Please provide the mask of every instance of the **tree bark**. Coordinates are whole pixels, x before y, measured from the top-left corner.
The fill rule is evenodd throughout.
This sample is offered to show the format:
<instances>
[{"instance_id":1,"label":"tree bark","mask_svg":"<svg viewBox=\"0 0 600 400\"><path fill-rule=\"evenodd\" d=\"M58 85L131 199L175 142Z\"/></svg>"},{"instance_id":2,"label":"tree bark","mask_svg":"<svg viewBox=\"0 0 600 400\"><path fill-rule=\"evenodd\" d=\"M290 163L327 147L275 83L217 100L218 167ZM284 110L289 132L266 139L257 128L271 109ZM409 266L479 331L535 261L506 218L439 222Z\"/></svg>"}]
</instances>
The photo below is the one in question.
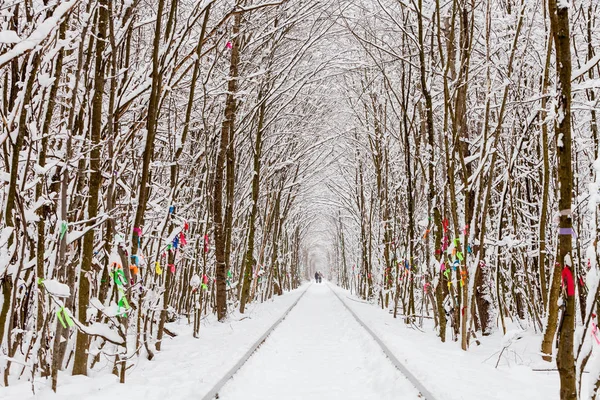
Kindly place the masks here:
<instances>
[{"instance_id":1,"label":"tree bark","mask_svg":"<svg viewBox=\"0 0 600 400\"><path fill-rule=\"evenodd\" d=\"M231 56L227 98L221 130L219 150L215 167L213 215L216 268L216 304L218 320L222 321L226 318L227 310L226 275L228 262L226 258L227 251L226 234L223 216L223 187L225 158L229 159L228 154L229 147L235 144L229 141L232 137L235 124L236 99L239 57L239 47L240 43L239 32L241 21L241 14L237 13L234 20L233 37L231 44Z\"/></svg>"},{"instance_id":2,"label":"tree bark","mask_svg":"<svg viewBox=\"0 0 600 400\"><path fill-rule=\"evenodd\" d=\"M572 216L571 212L573 181L571 154L571 75L572 71L570 41L569 11L567 7L563 7L563 1L559 5L556 0L548 0L548 5L553 36L556 50L557 88L558 101L557 108L556 140L557 156L557 185L559 189L559 230L557 254L557 260L554 270L553 285L549 302L548 322L544 339L546 344L548 337L553 337L556 329L557 301L561 282L563 287L562 312L562 321L558 329L558 345L557 364L561 382L560 397L564 400L577 398L573 346L575 323L575 298L574 293L569 286L573 286L577 283L570 253L572 249ZM543 347L542 352L549 354L547 347Z\"/></svg>"},{"instance_id":3,"label":"tree bark","mask_svg":"<svg viewBox=\"0 0 600 400\"><path fill-rule=\"evenodd\" d=\"M91 147L89 165L90 172L89 183L89 194L87 218L89 219L88 227L94 225L98 211L99 193L102 182L100 155L100 150L102 123L102 108L105 82L104 77L105 64L103 60L103 54L107 40L108 8L107 0L99 0L98 15L98 28L96 34L98 38L96 42L95 57L94 95L92 102L92 110L90 134ZM91 269L95 237L95 229L90 227L84 236L81 270L79 277L78 314L79 321L84 325L87 321L87 312L90 295L90 281L88 275L92 273ZM73 371L73 375L87 375L87 369L89 338L83 331L78 330Z\"/></svg>"}]
</instances>

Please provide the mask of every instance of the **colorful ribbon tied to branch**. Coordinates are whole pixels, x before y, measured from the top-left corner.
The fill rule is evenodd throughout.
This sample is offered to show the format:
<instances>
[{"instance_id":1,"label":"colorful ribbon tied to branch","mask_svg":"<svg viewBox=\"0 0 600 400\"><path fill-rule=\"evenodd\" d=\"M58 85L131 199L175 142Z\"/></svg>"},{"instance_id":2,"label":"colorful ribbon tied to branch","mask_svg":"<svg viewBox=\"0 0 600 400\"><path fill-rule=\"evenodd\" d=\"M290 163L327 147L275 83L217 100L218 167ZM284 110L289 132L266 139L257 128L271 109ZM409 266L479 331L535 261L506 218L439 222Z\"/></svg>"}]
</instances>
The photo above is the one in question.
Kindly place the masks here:
<instances>
[{"instance_id":1,"label":"colorful ribbon tied to branch","mask_svg":"<svg viewBox=\"0 0 600 400\"><path fill-rule=\"evenodd\" d=\"M451 270L448 268L444 270L444 273L443 273L447 280L450 280L451 278Z\"/></svg>"},{"instance_id":2,"label":"colorful ribbon tied to branch","mask_svg":"<svg viewBox=\"0 0 600 400\"><path fill-rule=\"evenodd\" d=\"M113 271L112 273L114 282L118 286L122 286L126 281L126 279L125 274L121 266L117 264L117 266Z\"/></svg>"},{"instance_id":3,"label":"colorful ribbon tied to branch","mask_svg":"<svg viewBox=\"0 0 600 400\"><path fill-rule=\"evenodd\" d=\"M137 237L138 242L138 246L142 246L141 245L142 229L138 227L134 227L133 232Z\"/></svg>"},{"instance_id":4,"label":"colorful ribbon tied to branch","mask_svg":"<svg viewBox=\"0 0 600 400\"><path fill-rule=\"evenodd\" d=\"M466 283L466 279L468 274L468 271L465 269L461 269L460 273L461 279L460 284L461 282L461 288Z\"/></svg>"},{"instance_id":5,"label":"colorful ribbon tied to branch","mask_svg":"<svg viewBox=\"0 0 600 400\"><path fill-rule=\"evenodd\" d=\"M183 246L187 245L187 240L186 240L184 232L182 232L184 231L180 232L179 239L180 244Z\"/></svg>"},{"instance_id":6,"label":"colorful ribbon tied to branch","mask_svg":"<svg viewBox=\"0 0 600 400\"><path fill-rule=\"evenodd\" d=\"M209 238L208 234L205 234L204 237L204 252L207 253L208 253L209 249Z\"/></svg>"},{"instance_id":7,"label":"colorful ribbon tied to branch","mask_svg":"<svg viewBox=\"0 0 600 400\"><path fill-rule=\"evenodd\" d=\"M126 277L121 265L114 263L116 266L112 273L114 281L117 287L118 293L118 305L119 309L117 311L117 316L127 316L126 312L129 307L129 305L126 299L125 293L123 289L123 286L126 281ZM123 312L121 311L122 307L124 310Z\"/></svg>"},{"instance_id":8,"label":"colorful ribbon tied to branch","mask_svg":"<svg viewBox=\"0 0 600 400\"><path fill-rule=\"evenodd\" d=\"M175 264L168 264L168 266L170 270L171 273L175 273Z\"/></svg>"},{"instance_id":9,"label":"colorful ribbon tied to branch","mask_svg":"<svg viewBox=\"0 0 600 400\"><path fill-rule=\"evenodd\" d=\"M444 235L442 239L442 251L446 251L449 245L449 240L448 236Z\"/></svg>"},{"instance_id":10,"label":"colorful ribbon tied to branch","mask_svg":"<svg viewBox=\"0 0 600 400\"><path fill-rule=\"evenodd\" d=\"M568 297L574 296L575 294L575 287L574 282L573 275L569 267L565 266L562 271L562 280L563 288L566 288L566 292Z\"/></svg>"},{"instance_id":11,"label":"colorful ribbon tied to branch","mask_svg":"<svg viewBox=\"0 0 600 400\"><path fill-rule=\"evenodd\" d=\"M173 247L174 249L178 249L179 243L179 236L175 236L175 238L173 240Z\"/></svg>"},{"instance_id":12,"label":"colorful ribbon tied to branch","mask_svg":"<svg viewBox=\"0 0 600 400\"><path fill-rule=\"evenodd\" d=\"M599 346L600 344L600 338L598 338L598 326L593 320L592 322L592 336L595 340L596 338L596 344L597 342ZM592 318L596 318L596 314L592 314Z\"/></svg>"},{"instance_id":13,"label":"colorful ribbon tied to branch","mask_svg":"<svg viewBox=\"0 0 600 400\"><path fill-rule=\"evenodd\" d=\"M118 302L118 308L117 315L123 317L127 317L127 311L130 307L124 292L123 292L121 288L120 293L120 298Z\"/></svg>"},{"instance_id":14,"label":"colorful ribbon tied to branch","mask_svg":"<svg viewBox=\"0 0 600 400\"><path fill-rule=\"evenodd\" d=\"M161 275L162 273L162 269L159 261L156 261L155 264L155 271L157 275Z\"/></svg>"},{"instance_id":15,"label":"colorful ribbon tied to branch","mask_svg":"<svg viewBox=\"0 0 600 400\"><path fill-rule=\"evenodd\" d=\"M577 237L577 235L573 229L574 228L559 228L559 235L571 235L575 240Z\"/></svg>"},{"instance_id":16,"label":"colorful ribbon tied to branch","mask_svg":"<svg viewBox=\"0 0 600 400\"><path fill-rule=\"evenodd\" d=\"M462 262L464 259L462 252L457 252L456 257L457 255L458 260L460 260Z\"/></svg>"},{"instance_id":17,"label":"colorful ribbon tied to branch","mask_svg":"<svg viewBox=\"0 0 600 400\"><path fill-rule=\"evenodd\" d=\"M454 271L458 270L457 269L460 265L460 264L459 260L455 260L452 265L453 272Z\"/></svg>"},{"instance_id":18,"label":"colorful ribbon tied to branch","mask_svg":"<svg viewBox=\"0 0 600 400\"><path fill-rule=\"evenodd\" d=\"M139 270L138 266L140 265L140 256L136 255L131 255L132 264L129 267L130 271L135 275L139 274Z\"/></svg>"},{"instance_id":19,"label":"colorful ribbon tied to branch","mask_svg":"<svg viewBox=\"0 0 600 400\"><path fill-rule=\"evenodd\" d=\"M75 324L69 315L68 311L63 305L56 313L58 319L63 327L63 328L67 329L67 325L70 328ZM64 315L64 320L63 318Z\"/></svg>"},{"instance_id":20,"label":"colorful ribbon tied to branch","mask_svg":"<svg viewBox=\"0 0 600 400\"><path fill-rule=\"evenodd\" d=\"M60 240L63 240L68 229L68 225L66 221L62 221L61 223L60 230Z\"/></svg>"},{"instance_id":21,"label":"colorful ribbon tied to branch","mask_svg":"<svg viewBox=\"0 0 600 400\"><path fill-rule=\"evenodd\" d=\"M169 207L169 214L173 214L175 210L175 205L174 207L173 205Z\"/></svg>"}]
</instances>

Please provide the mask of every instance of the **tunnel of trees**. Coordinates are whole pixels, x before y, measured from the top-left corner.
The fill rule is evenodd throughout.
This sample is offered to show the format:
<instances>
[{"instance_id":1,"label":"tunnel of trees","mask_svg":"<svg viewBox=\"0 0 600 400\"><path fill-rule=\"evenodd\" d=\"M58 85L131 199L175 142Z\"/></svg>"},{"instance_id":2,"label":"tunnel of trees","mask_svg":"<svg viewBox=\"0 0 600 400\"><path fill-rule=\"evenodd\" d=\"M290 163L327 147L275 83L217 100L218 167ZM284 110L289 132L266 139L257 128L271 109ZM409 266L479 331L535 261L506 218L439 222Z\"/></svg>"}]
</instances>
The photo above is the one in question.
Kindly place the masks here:
<instances>
[{"instance_id":1,"label":"tunnel of trees","mask_svg":"<svg viewBox=\"0 0 600 400\"><path fill-rule=\"evenodd\" d=\"M201 318L213 314L222 322L251 302L261 302L296 288L319 268L330 280L415 326L432 317L440 341L457 341L465 351L496 330L506 331L507 321L544 336L540 350L550 362L554 346L563 399L576 398L582 374L598 337L600 168L598 122L600 79L600 4L595 0L290 0L6 0L0 3L0 342L0 380L49 378L56 388L59 370L86 375L102 356L110 357L122 383L129 363L137 357L153 358L170 332L166 324L179 318L194 326L194 336L202 341ZM600 371L591 380L600 392Z\"/></svg>"}]
</instances>

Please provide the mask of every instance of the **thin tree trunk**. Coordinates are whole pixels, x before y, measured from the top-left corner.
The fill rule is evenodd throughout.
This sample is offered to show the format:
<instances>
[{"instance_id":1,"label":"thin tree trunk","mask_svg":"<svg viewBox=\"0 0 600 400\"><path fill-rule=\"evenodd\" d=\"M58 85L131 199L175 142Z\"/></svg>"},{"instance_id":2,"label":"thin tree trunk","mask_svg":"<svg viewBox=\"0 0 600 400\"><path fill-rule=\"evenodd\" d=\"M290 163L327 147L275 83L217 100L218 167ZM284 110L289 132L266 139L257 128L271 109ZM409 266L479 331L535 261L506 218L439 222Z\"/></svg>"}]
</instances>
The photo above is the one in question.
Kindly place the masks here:
<instances>
[{"instance_id":1,"label":"thin tree trunk","mask_svg":"<svg viewBox=\"0 0 600 400\"><path fill-rule=\"evenodd\" d=\"M92 102L92 113L90 133L91 143L89 166L90 171L88 209L87 216L89 220L88 226L94 225L98 211L99 193L102 182L102 178L100 158L100 150L102 123L102 108L105 82L104 77L105 63L102 58L107 37L108 9L107 0L99 0L98 14L98 28L96 34L98 38L96 42L94 89L94 96ZM95 237L95 229L89 228L84 237L81 268L79 277L78 314L79 321L84 324L87 322L87 312L90 295L90 281L87 275L92 273L91 269ZM73 375L87 375L87 369L89 338L83 331L78 330L73 371Z\"/></svg>"},{"instance_id":2,"label":"thin tree trunk","mask_svg":"<svg viewBox=\"0 0 600 400\"><path fill-rule=\"evenodd\" d=\"M233 132L235 125L236 99L239 57L239 48L240 44L239 31L241 23L241 13L236 13L233 30L233 39L231 43L231 55L227 97L223 123L221 128L220 143L215 170L214 188L213 219L215 241L216 275L216 303L218 320L222 321L226 318L227 310L226 275L228 263L226 258L227 252L226 234L223 216L223 187L225 158L229 159L228 155L229 147L235 145L228 140L233 137Z\"/></svg>"}]
</instances>

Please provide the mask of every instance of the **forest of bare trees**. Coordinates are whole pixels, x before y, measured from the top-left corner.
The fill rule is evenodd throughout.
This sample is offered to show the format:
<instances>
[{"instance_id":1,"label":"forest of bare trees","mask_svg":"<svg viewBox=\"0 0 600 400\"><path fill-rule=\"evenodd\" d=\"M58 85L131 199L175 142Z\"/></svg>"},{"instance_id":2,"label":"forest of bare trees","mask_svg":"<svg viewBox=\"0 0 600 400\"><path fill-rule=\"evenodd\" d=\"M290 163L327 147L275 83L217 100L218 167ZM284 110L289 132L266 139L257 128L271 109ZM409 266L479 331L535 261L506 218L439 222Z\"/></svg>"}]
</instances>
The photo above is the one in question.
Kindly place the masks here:
<instances>
[{"instance_id":1,"label":"forest of bare trees","mask_svg":"<svg viewBox=\"0 0 600 400\"><path fill-rule=\"evenodd\" d=\"M467 1L377 1L351 4L340 17L364 65L345 74L341 93L353 122L341 145L338 173L345 178L328 184L343 211L330 215L332 235L330 260L336 265L339 283L364 297L374 299L410 324L422 324L423 318L433 316L440 341L459 340L464 351L498 328L506 333L507 322L544 334L540 350L547 361L555 361L561 377L561 399L576 399L581 390L581 375L597 345L598 283L598 161L597 92L600 74L598 54L600 4L594 1ZM600 376L594 375L590 396L594 399L600 388Z\"/></svg>"},{"instance_id":2,"label":"forest of bare trees","mask_svg":"<svg viewBox=\"0 0 600 400\"><path fill-rule=\"evenodd\" d=\"M5 387L19 380L50 379L56 391L60 371L86 376L102 357L110 357L113 371L124 384L128 367L142 357L152 360L171 332L166 324L179 319L193 326L194 337L202 340L201 320L214 314L222 322L233 312L299 287L315 270L315 259L325 259L329 278L420 330L424 318L433 318L441 342L458 342L465 351L496 330L506 334L508 324L539 333L543 358L560 373L561 399L577 399L583 391L581 377L593 353L599 351L600 168L598 122L600 79L600 4L595 0L143 0L0 0L0 201L4 206L0 221L0 381ZM588 397L594 400L600 391L600 368L592 368Z\"/></svg>"}]
</instances>

